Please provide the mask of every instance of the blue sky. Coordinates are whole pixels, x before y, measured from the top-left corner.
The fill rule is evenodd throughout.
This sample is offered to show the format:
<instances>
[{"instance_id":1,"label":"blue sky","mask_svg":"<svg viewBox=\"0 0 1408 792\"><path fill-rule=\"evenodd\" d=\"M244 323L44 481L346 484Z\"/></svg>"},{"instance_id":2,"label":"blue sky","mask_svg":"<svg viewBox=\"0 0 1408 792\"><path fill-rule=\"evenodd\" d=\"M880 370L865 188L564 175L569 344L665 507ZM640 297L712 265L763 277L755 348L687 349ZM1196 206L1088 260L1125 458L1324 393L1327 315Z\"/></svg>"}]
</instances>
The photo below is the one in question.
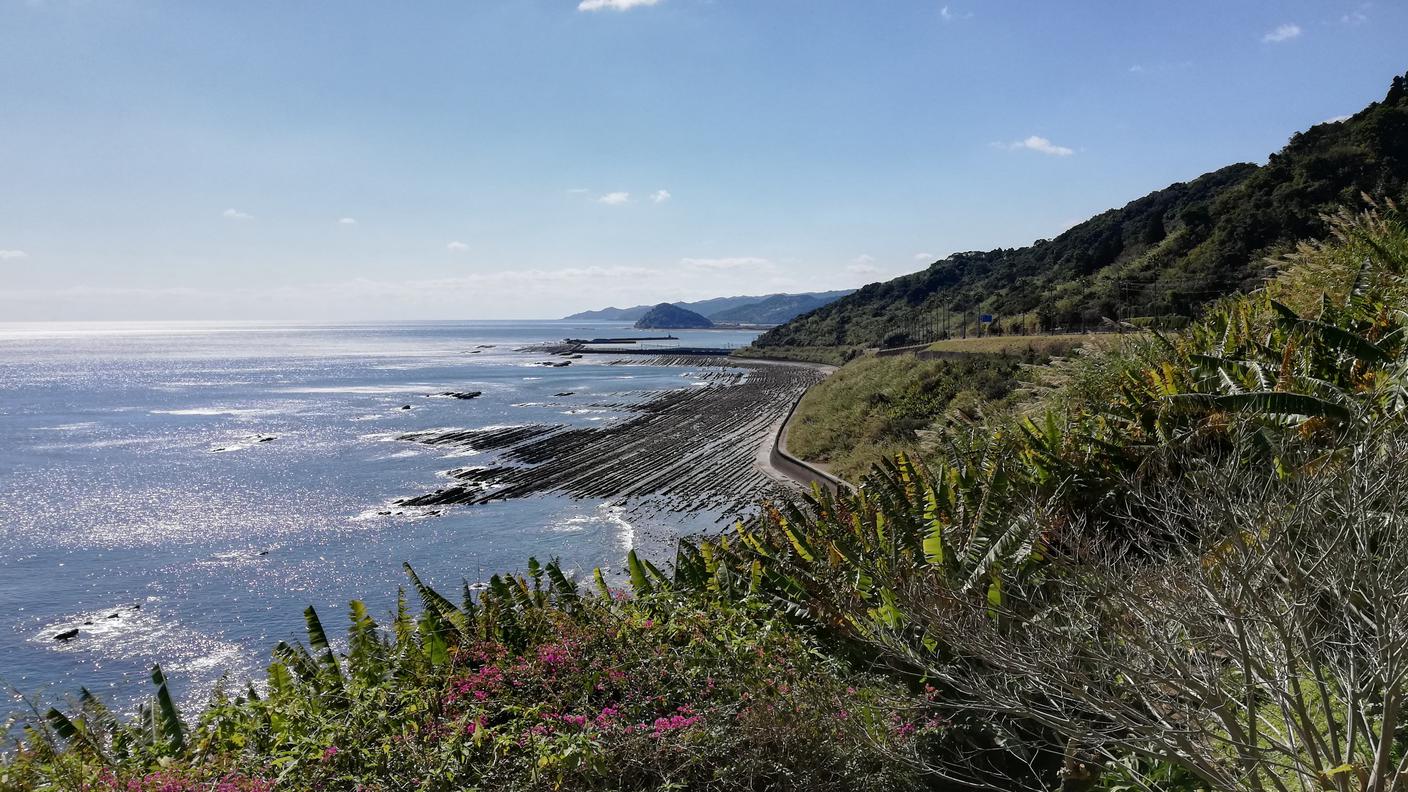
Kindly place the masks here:
<instances>
[{"instance_id":1,"label":"blue sky","mask_svg":"<svg viewBox=\"0 0 1408 792\"><path fill-rule=\"evenodd\" d=\"M703 0L469 0L462 2L159 2L155 0L0 0L0 319L329 319L550 317L585 308L740 294L851 287L909 272L953 251L1021 246L1157 188L1236 161L1261 162L1294 132L1381 99L1393 75L1404 72L1408 2L1372 2L1143 2Z\"/></svg>"}]
</instances>

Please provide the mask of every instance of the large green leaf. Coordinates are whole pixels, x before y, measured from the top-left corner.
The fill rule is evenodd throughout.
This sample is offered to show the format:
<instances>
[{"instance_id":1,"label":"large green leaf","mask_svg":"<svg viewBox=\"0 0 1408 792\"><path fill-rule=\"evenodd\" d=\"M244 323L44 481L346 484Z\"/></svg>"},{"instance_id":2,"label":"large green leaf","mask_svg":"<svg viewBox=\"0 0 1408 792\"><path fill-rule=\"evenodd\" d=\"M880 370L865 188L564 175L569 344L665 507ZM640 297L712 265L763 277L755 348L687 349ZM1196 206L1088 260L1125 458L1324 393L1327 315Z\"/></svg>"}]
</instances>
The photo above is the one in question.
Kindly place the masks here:
<instances>
[{"instance_id":1,"label":"large green leaf","mask_svg":"<svg viewBox=\"0 0 1408 792\"><path fill-rule=\"evenodd\" d=\"M159 723L160 733L167 741L171 749L178 754L185 749L185 728L170 693L167 681L159 664L153 667L151 675L152 682L157 686L156 697L160 714Z\"/></svg>"},{"instance_id":2,"label":"large green leaf","mask_svg":"<svg viewBox=\"0 0 1408 792\"><path fill-rule=\"evenodd\" d=\"M638 596L644 596L653 593L654 588L650 581L645 569L633 548L627 555L627 562L630 579L634 593Z\"/></svg>"},{"instance_id":3,"label":"large green leaf","mask_svg":"<svg viewBox=\"0 0 1408 792\"><path fill-rule=\"evenodd\" d=\"M1253 413L1276 416L1301 416L1350 420L1353 414L1346 406L1310 395L1273 391L1258 391L1245 393L1220 395L1191 393L1177 394L1167 397L1172 404L1198 405L1236 412Z\"/></svg>"}]
</instances>

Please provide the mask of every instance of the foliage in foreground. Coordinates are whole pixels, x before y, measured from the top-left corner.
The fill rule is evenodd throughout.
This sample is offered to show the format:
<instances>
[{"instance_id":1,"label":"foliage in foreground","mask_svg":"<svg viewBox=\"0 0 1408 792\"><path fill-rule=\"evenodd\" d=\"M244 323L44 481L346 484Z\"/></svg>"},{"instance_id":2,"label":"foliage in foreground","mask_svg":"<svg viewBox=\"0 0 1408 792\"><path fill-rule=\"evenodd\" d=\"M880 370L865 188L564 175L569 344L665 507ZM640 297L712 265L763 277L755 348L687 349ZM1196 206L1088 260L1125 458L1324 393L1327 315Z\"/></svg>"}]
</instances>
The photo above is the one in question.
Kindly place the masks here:
<instances>
[{"instance_id":1,"label":"foliage in foreground","mask_svg":"<svg viewBox=\"0 0 1408 792\"><path fill-rule=\"evenodd\" d=\"M414 578L425 607L417 617L403 605L387 632L377 626L355 601L345 651L335 651L315 612L308 610L308 647L279 645L264 691L221 692L190 726L174 710L163 681L155 703L132 723L120 723L86 692L75 715L50 712L46 723L34 725L16 756L0 767L0 789L260 792L275 789L441 790L482 789L901 789L916 786L919 747L936 729L894 683L848 673L756 602L704 604L658 591L640 598L579 593L554 565L530 565L530 577L496 581L492 590L456 606Z\"/></svg>"},{"instance_id":2,"label":"foliage in foreground","mask_svg":"<svg viewBox=\"0 0 1408 792\"><path fill-rule=\"evenodd\" d=\"M1075 366L1043 415L947 436L941 453L922 464L903 459L870 476L859 494L816 493L804 507L784 508L698 551L726 575L750 574L781 609L829 636L837 647L939 685L952 718L980 714L988 736L929 755L931 772L1005 788L1122 788L1391 790L1408 788L1408 513L1408 229L1393 208L1333 218L1334 239L1304 248L1267 289L1219 304L1179 339L1144 336Z\"/></svg>"}]
</instances>

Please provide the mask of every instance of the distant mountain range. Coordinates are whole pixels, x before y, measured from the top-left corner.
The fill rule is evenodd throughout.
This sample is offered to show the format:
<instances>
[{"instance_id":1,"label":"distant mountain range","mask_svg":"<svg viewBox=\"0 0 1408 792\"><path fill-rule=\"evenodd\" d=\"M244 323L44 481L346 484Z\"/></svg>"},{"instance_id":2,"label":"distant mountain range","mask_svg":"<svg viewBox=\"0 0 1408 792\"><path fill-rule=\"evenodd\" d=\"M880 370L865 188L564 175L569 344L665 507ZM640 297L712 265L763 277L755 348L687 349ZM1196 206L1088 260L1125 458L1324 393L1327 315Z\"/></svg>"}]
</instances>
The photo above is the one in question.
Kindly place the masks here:
<instances>
[{"instance_id":1,"label":"distant mountain range","mask_svg":"<svg viewBox=\"0 0 1408 792\"><path fill-rule=\"evenodd\" d=\"M697 313L716 323L735 324L780 324L851 294L855 290L838 290L825 292L724 297L692 302L676 302L671 305ZM627 308L610 307L603 309L580 312L567 316L563 320L584 321L638 321L658 306L640 305Z\"/></svg>"}]
</instances>

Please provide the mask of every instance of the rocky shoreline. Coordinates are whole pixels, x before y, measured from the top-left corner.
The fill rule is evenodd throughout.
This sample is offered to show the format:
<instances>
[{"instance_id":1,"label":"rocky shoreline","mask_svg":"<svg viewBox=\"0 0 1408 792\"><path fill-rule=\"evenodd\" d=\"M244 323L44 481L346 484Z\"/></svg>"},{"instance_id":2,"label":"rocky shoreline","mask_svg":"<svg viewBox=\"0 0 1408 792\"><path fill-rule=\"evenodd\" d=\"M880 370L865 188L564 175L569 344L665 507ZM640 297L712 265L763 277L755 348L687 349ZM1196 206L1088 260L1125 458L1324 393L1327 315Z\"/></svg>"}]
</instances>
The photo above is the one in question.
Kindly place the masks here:
<instances>
[{"instance_id":1,"label":"rocky shoreline","mask_svg":"<svg viewBox=\"0 0 1408 792\"><path fill-rule=\"evenodd\" d=\"M556 492L578 497L621 501L633 514L711 512L726 520L741 515L778 489L779 484L756 464L757 451L799 397L825 374L816 368L717 358L654 358L620 363L616 365L685 365L704 370L696 387L662 391L636 404L596 404L592 407L620 409L632 415L603 428L544 424L498 428L408 433L401 440L494 453L483 465L447 471L453 485L402 500L398 505L422 507L482 503Z\"/></svg>"}]
</instances>

